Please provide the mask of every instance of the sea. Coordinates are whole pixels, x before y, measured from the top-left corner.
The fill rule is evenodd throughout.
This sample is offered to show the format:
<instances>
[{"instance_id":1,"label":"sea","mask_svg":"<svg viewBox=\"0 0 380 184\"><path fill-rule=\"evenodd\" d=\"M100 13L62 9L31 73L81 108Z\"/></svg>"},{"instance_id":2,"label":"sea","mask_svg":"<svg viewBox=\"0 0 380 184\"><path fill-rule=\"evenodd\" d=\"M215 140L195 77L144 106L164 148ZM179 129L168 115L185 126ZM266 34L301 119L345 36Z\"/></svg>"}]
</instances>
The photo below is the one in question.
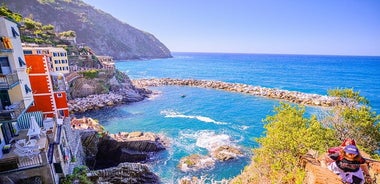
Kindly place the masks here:
<instances>
[{"instance_id":1,"label":"sea","mask_svg":"<svg viewBox=\"0 0 380 184\"><path fill-rule=\"evenodd\" d=\"M263 119L273 114L274 107L279 105L280 101L276 100L220 90L183 86L163 86L148 88L156 92L150 97L140 102L125 104L110 108L78 114L79 117L84 116L95 118L111 133L140 131L151 132L165 136L170 143L167 149L155 155L146 163L153 172L159 176L162 183L177 183L182 178L198 177L206 183L213 183L224 180L228 180L240 174L246 165L250 164L252 153L252 149L258 146L255 139L265 135ZM250 85L323 95L327 95L327 90L339 88L351 88L358 92L369 100L373 111L378 113L380 109L380 57L372 56L339 56L305 55L242 54L217 53L172 53L174 58L145 60L116 60L116 68L125 73L132 79L153 78L168 78L214 80L235 83L241 83ZM208 155L215 145L228 145L236 147L242 151L243 155L235 159L222 162L216 161L214 165L199 170L181 171L179 165L180 159L193 154ZM306 107L305 116L323 113L323 109L319 107Z\"/></svg>"}]
</instances>

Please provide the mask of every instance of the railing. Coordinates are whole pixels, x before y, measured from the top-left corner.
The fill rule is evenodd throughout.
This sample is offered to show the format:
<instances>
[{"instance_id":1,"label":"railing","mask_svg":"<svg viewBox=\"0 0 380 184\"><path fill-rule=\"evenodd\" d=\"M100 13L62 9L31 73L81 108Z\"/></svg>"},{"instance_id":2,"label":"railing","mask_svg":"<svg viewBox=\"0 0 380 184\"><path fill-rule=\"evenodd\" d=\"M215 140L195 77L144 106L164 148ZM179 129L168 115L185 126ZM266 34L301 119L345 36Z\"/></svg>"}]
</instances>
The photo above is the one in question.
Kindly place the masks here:
<instances>
[{"instance_id":1,"label":"railing","mask_svg":"<svg viewBox=\"0 0 380 184\"><path fill-rule=\"evenodd\" d=\"M0 75L0 89L9 89L18 83L19 83L19 79L18 78L17 73L13 73L9 74L5 74L7 75L1 74Z\"/></svg>"},{"instance_id":2,"label":"railing","mask_svg":"<svg viewBox=\"0 0 380 184\"><path fill-rule=\"evenodd\" d=\"M28 169L41 166L47 164L46 152L41 152L40 153L33 156L16 157L12 157L5 159L0 159L0 173L5 172L12 172L14 171Z\"/></svg>"},{"instance_id":3,"label":"railing","mask_svg":"<svg viewBox=\"0 0 380 184\"><path fill-rule=\"evenodd\" d=\"M21 168L28 168L36 166L39 166L43 164L42 154L40 153L37 155L35 155L31 157L25 156L27 157L18 157L18 166L19 170Z\"/></svg>"},{"instance_id":4,"label":"railing","mask_svg":"<svg viewBox=\"0 0 380 184\"><path fill-rule=\"evenodd\" d=\"M0 110L0 120L16 120L22 113L25 109L25 106L23 100L22 101L15 103L9 106L6 106L6 110Z\"/></svg>"}]
</instances>

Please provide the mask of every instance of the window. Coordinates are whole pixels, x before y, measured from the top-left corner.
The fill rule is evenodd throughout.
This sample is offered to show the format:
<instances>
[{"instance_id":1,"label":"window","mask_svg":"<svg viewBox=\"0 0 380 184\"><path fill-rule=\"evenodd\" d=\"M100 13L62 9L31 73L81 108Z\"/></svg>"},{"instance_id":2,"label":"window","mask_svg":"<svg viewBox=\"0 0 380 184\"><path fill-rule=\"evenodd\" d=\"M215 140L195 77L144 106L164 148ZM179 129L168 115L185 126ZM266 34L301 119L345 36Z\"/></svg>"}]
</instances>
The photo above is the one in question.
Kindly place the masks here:
<instances>
[{"instance_id":1,"label":"window","mask_svg":"<svg viewBox=\"0 0 380 184\"><path fill-rule=\"evenodd\" d=\"M41 50L37 50L37 54L42 54L42 51Z\"/></svg>"},{"instance_id":2,"label":"window","mask_svg":"<svg viewBox=\"0 0 380 184\"><path fill-rule=\"evenodd\" d=\"M32 50L24 50L23 53L26 54L32 54Z\"/></svg>"},{"instance_id":3,"label":"window","mask_svg":"<svg viewBox=\"0 0 380 184\"><path fill-rule=\"evenodd\" d=\"M26 93L32 92L32 91L29 86L25 84L24 86L25 88Z\"/></svg>"},{"instance_id":4,"label":"window","mask_svg":"<svg viewBox=\"0 0 380 184\"><path fill-rule=\"evenodd\" d=\"M22 67L23 65L27 65L26 64L21 57L18 57L18 59L20 67Z\"/></svg>"},{"instance_id":5,"label":"window","mask_svg":"<svg viewBox=\"0 0 380 184\"><path fill-rule=\"evenodd\" d=\"M9 64L8 57L0 57L0 66L5 67L9 67L10 65Z\"/></svg>"},{"instance_id":6,"label":"window","mask_svg":"<svg viewBox=\"0 0 380 184\"><path fill-rule=\"evenodd\" d=\"M15 37L20 36L18 32L16 31L14 27L11 27L12 33L14 38Z\"/></svg>"}]
</instances>

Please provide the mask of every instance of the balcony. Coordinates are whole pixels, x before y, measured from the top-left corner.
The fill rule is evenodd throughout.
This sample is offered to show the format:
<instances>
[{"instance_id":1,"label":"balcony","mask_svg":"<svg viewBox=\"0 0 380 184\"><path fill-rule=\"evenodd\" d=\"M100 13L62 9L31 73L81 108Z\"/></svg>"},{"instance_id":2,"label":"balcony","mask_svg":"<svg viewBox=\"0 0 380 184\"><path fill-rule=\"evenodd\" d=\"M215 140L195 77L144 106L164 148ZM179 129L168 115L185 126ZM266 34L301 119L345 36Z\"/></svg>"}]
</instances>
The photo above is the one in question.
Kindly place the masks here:
<instances>
[{"instance_id":1,"label":"balcony","mask_svg":"<svg viewBox=\"0 0 380 184\"><path fill-rule=\"evenodd\" d=\"M22 101L15 103L9 106L4 107L7 109L3 110L0 110L0 121L17 121L17 119L22 113L25 109L25 106L23 101Z\"/></svg>"},{"instance_id":2,"label":"balcony","mask_svg":"<svg viewBox=\"0 0 380 184\"><path fill-rule=\"evenodd\" d=\"M21 170L34 168L42 166L47 164L48 163L47 154L48 142L49 136L45 135L46 136L42 136L37 140L36 144L38 147L39 153L34 155L22 156L18 155L16 149L16 143L12 143L11 146L9 153L4 153L2 157L0 159L0 173L7 172L12 172ZM21 130L20 135L16 138L21 139L27 139L26 132L27 134L27 130Z\"/></svg>"},{"instance_id":3,"label":"balcony","mask_svg":"<svg viewBox=\"0 0 380 184\"><path fill-rule=\"evenodd\" d=\"M13 73L9 74L0 74L0 90L6 90L10 89L18 84L19 84L19 80L17 74L18 73Z\"/></svg>"},{"instance_id":4,"label":"balcony","mask_svg":"<svg viewBox=\"0 0 380 184\"><path fill-rule=\"evenodd\" d=\"M9 53L13 52L13 47L11 41L12 40L8 37L4 36L0 36L0 42L1 40L0 49L0 53Z\"/></svg>"}]
</instances>

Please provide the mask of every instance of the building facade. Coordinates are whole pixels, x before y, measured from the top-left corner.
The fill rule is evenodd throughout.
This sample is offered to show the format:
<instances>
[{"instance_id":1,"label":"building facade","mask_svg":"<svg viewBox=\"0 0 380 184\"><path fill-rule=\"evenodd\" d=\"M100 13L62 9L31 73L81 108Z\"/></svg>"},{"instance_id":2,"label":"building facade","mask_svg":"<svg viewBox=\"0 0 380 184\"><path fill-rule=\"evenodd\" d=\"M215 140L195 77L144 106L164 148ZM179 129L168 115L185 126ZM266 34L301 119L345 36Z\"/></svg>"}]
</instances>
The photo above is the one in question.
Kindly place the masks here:
<instances>
[{"instance_id":1,"label":"building facade","mask_svg":"<svg viewBox=\"0 0 380 184\"><path fill-rule=\"evenodd\" d=\"M34 101L34 93L43 95L50 92L49 102L56 102L66 98L65 94L58 90L55 92L47 89L53 88L53 83L49 84L50 75L46 74L48 66L46 60L47 56L41 55L31 60L35 61L39 61L28 66L23 51L18 24L12 20L0 16L0 106L0 183L19 183L21 179L37 178L43 183L59 183L59 179L69 173L65 169L69 163L65 158L67 154L67 145L65 129L63 129L65 116L50 118L45 118L41 110L36 106L35 102L40 103L41 100L37 94L38 101ZM48 109L48 112L60 112L64 107L59 102L55 104L55 109ZM37 125L32 127L31 121L36 120ZM31 137L30 131L37 134L32 134L36 137ZM31 73L32 84L28 78ZM29 142L33 142L33 146L28 145ZM31 85L37 83L34 89ZM52 126L45 127L45 124ZM57 84L58 89L61 87Z\"/></svg>"},{"instance_id":2,"label":"building facade","mask_svg":"<svg viewBox=\"0 0 380 184\"><path fill-rule=\"evenodd\" d=\"M69 65L68 61L67 52L64 48L56 47L36 47L24 46L23 48L25 56L26 55L32 55L30 54L37 55L43 55L47 56L47 60L48 66L49 71L54 72L65 74L69 74Z\"/></svg>"},{"instance_id":3,"label":"building facade","mask_svg":"<svg viewBox=\"0 0 380 184\"><path fill-rule=\"evenodd\" d=\"M30 81L34 99L34 105L28 109L28 112L38 111L42 111L45 117L69 117L69 112L66 91L66 85L63 74L58 74L49 71L47 59L49 58L45 55L25 55L26 62Z\"/></svg>"},{"instance_id":4,"label":"building facade","mask_svg":"<svg viewBox=\"0 0 380 184\"><path fill-rule=\"evenodd\" d=\"M0 147L6 143L8 143L16 133L13 126L16 124L17 120L34 102L31 86L26 70L27 69L23 53L18 25L18 24L4 17L0 17L0 35L1 37L0 50L0 120L1 131L0 132Z\"/></svg>"}]
</instances>

